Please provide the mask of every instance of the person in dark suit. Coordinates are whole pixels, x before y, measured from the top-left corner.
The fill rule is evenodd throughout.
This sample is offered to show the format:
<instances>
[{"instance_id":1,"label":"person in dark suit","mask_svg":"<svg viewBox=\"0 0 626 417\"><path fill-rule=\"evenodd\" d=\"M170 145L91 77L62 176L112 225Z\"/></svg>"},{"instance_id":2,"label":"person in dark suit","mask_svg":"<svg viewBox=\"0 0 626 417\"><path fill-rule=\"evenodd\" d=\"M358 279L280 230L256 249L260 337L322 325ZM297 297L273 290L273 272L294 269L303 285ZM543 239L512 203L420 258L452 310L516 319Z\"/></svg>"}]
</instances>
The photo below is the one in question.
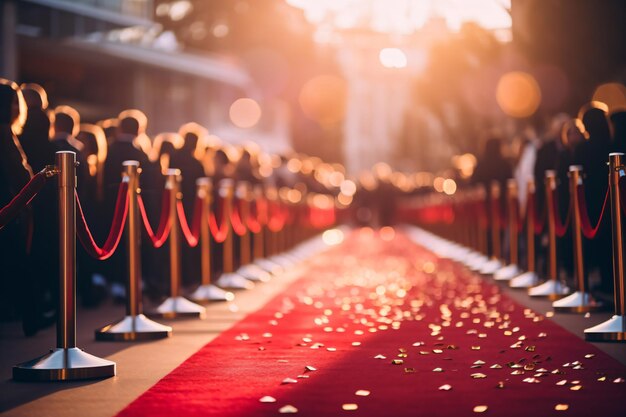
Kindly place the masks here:
<instances>
[{"instance_id":1,"label":"person in dark suit","mask_svg":"<svg viewBox=\"0 0 626 417\"><path fill-rule=\"evenodd\" d=\"M614 152L626 153L626 107L622 107L612 111L609 117L613 129L613 133L612 148Z\"/></svg>"},{"instance_id":2,"label":"person in dark suit","mask_svg":"<svg viewBox=\"0 0 626 417\"><path fill-rule=\"evenodd\" d=\"M47 112L48 102L45 90L39 84L25 84L21 85L28 108L28 112L26 122L19 138L21 144L34 171L38 172L46 166L54 164L55 160L55 153L56 149L49 139L50 125L50 120Z\"/></svg>"}]
</instances>

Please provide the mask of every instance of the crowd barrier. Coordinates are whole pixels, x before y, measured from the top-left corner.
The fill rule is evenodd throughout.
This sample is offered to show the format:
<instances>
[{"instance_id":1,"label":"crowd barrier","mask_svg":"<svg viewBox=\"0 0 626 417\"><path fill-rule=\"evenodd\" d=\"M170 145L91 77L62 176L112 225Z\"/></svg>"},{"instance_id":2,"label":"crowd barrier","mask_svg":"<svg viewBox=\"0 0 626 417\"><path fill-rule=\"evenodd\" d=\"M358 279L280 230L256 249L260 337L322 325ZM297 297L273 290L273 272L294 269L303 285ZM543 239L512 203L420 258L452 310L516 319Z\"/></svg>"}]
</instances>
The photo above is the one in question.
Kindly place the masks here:
<instances>
[{"instance_id":1,"label":"crowd barrier","mask_svg":"<svg viewBox=\"0 0 626 417\"><path fill-rule=\"evenodd\" d=\"M140 180L141 167L137 161L125 161L109 233L102 245L98 245L91 232L76 191L76 156L74 152L56 152L56 164L35 175L7 206L0 210L0 229L25 209L50 178L58 176L60 280L56 347L44 356L13 366L13 379L20 381L45 381L102 378L116 375L116 363L86 353L76 346L76 236L89 256L99 260L107 259L115 253L124 233L127 253L126 312L124 317L95 331L95 340L133 341L163 338L172 336L172 328L149 319L143 313L141 283L142 270L141 249L142 240L141 223L150 244L157 249L169 242L170 294L152 316L164 318L190 317L204 317L206 310L199 302L234 299L234 294L219 287L252 288L254 281L267 281L271 275L281 271L289 257L285 252L315 235L319 230L333 226L336 222L335 205L316 206L314 193L304 194L295 190L266 187L225 178L218 183L218 201L212 202L212 183L210 178L198 178L192 216L188 218L182 201L180 169L167 170L159 221L156 229L152 227L141 195ZM191 294L192 301L182 296L182 242L191 247L200 246L201 280L199 287ZM211 249L213 244L222 244L223 274L217 279L213 275L211 264ZM235 260L234 247L239 242L239 257Z\"/></svg>"},{"instance_id":2,"label":"crowd barrier","mask_svg":"<svg viewBox=\"0 0 626 417\"><path fill-rule=\"evenodd\" d=\"M413 223L430 232L462 245L464 249L458 258L474 271L493 277L496 281L507 282L510 287L527 289L529 296L550 298L554 311L584 313L599 310L606 307L594 298L590 292L584 264L583 239L595 239L604 219L608 220L605 208L610 205L612 231L614 297L614 314L610 320L584 330L585 339L592 341L626 341L626 289L624 281L622 230L622 216L626 210L625 200L623 153L610 153L608 164L609 183L598 219L594 222L589 216L582 167L574 165L569 167L569 202L566 215L562 216L557 190L557 173L551 170L545 172L545 201L543 207L538 207L535 184L532 180L528 182L525 211L520 210L517 183L512 179L507 181L505 199L501 198L500 184L494 181L489 186L489 193L483 185L458 191L450 196L440 193L432 193L413 199L400 210L402 221ZM574 292L558 277L557 238L565 238L568 232L572 240L574 267ZM545 235L547 239L546 257L547 261L547 277L541 284L536 268L536 237ZM526 268L520 266L520 247L525 248ZM507 203L502 207L503 200Z\"/></svg>"}]
</instances>

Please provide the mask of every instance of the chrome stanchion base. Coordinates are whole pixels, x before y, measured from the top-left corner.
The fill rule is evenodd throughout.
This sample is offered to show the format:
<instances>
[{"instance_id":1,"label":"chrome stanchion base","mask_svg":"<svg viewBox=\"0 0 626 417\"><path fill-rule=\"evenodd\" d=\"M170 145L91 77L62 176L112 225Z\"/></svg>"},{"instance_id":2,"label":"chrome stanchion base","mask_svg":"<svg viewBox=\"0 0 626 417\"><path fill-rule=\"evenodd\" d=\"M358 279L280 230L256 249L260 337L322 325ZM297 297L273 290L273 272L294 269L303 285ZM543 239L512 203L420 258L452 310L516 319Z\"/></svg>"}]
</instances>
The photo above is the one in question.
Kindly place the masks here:
<instances>
[{"instance_id":1,"label":"chrome stanchion base","mask_svg":"<svg viewBox=\"0 0 626 417\"><path fill-rule=\"evenodd\" d=\"M540 280L538 276L535 272L529 271L511 279L509 282L509 287L519 289L524 289L536 286Z\"/></svg>"},{"instance_id":2,"label":"chrome stanchion base","mask_svg":"<svg viewBox=\"0 0 626 417\"><path fill-rule=\"evenodd\" d=\"M95 331L95 339L101 341L124 341L147 340L152 340L164 338L171 336L172 328L158 323L148 318L142 314L135 316L127 316L115 323L107 325Z\"/></svg>"},{"instance_id":3,"label":"chrome stanchion base","mask_svg":"<svg viewBox=\"0 0 626 417\"><path fill-rule=\"evenodd\" d=\"M497 281L510 281L515 277L520 274L521 271L518 266L514 264L506 265L494 273L494 279Z\"/></svg>"},{"instance_id":4,"label":"chrome stanchion base","mask_svg":"<svg viewBox=\"0 0 626 417\"><path fill-rule=\"evenodd\" d=\"M486 263L490 261L489 260L486 256L481 254L477 254L476 256L468 261L467 266L470 270L475 272L478 271L483 268Z\"/></svg>"},{"instance_id":5,"label":"chrome stanchion base","mask_svg":"<svg viewBox=\"0 0 626 417\"><path fill-rule=\"evenodd\" d=\"M254 283L239 275L235 273L226 273L221 275L219 279L216 282L217 285L222 288L235 289L250 289L254 288Z\"/></svg>"},{"instance_id":6,"label":"chrome stanchion base","mask_svg":"<svg viewBox=\"0 0 626 417\"><path fill-rule=\"evenodd\" d=\"M557 280L549 280L541 284L534 287L529 288L528 292L529 296L534 297L546 297L551 300L556 300L561 298L569 294L569 288Z\"/></svg>"},{"instance_id":7,"label":"chrome stanchion base","mask_svg":"<svg viewBox=\"0 0 626 417\"><path fill-rule=\"evenodd\" d=\"M499 260L495 259L490 259L489 261L485 263L481 269L480 268L479 273L486 275L490 275L495 273L497 271L502 267L502 263Z\"/></svg>"},{"instance_id":8,"label":"chrome stanchion base","mask_svg":"<svg viewBox=\"0 0 626 417\"><path fill-rule=\"evenodd\" d=\"M273 256L269 258L269 262L270 261L284 269L287 269L291 267L297 263L297 262L286 254L285 253L281 253Z\"/></svg>"},{"instance_id":9,"label":"chrome stanchion base","mask_svg":"<svg viewBox=\"0 0 626 417\"><path fill-rule=\"evenodd\" d=\"M601 302L596 301L589 293L584 293L577 291L570 295L552 303L552 305L555 311L560 312L583 313L601 310L604 306Z\"/></svg>"},{"instance_id":10,"label":"chrome stanchion base","mask_svg":"<svg viewBox=\"0 0 626 417\"><path fill-rule=\"evenodd\" d=\"M184 297L179 296L177 297L170 297L167 299L157 308L155 313L150 315L157 317L160 317L168 319L177 318L204 318L206 312L205 308L184 298Z\"/></svg>"},{"instance_id":11,"label":"chrome stanchion base","mask_svg":"<svg viewBox=\"0 0 626 417\"><path fill-rule=\"evenodd\" d=\"M624 316L614 315L612 318L602 323L590 328L584 330L585 339L588 341L599 342L622 342L626 341L626 317Z\"/></svg>"},{"instance_id":12,"label":"chrome stanchion base","mask_svg":"<svg viewBox=\"0 0 626 417\"><path fill-rule=\"evenodd\" d=\"M116 363L97 357L85 352L76 347L66 349L60 348L56 348L52 350L47 354L33 360L19 364L13 367L13 379L17 381L62 381L109 378L116 375Z\"/></svg>"},{"instance_id":13,"label":"chrome stanchion base","mask_svg":"<svg viewBox=\"0 0 626 417\"><path fill-rule=\"evenodd\" d=\"M240 267L235 273L251 281L256 282L268 282L271 278L271 274L258 266L253 264L248 264Z\"/></svg>"},{"instance_id":14,"label":"chrome stanchion base","mask_svg":"<svg viewBox=\"0 0 626 417\"><path fill-rule=\"evenodd\" d=\"M254 264L258 266L262 269L268 272L273 275L277 275L283 272L284 272L284 268L283 268L279 265L267 259L264 258L255 260Z\"/></svg>"},{"instance_id":15,"label":"chrome stanchion base","mask_svg":"<svg viewBox=\"0 0 626 417\"><path fill-rule=\"evenodd\" d=\"M199 302L210 301L232 301L235 297L233 293L222 289L217 286L212 284L202 285L196 289L196 290L190 297L191 299Z\"/></svg>"}]
</instances>

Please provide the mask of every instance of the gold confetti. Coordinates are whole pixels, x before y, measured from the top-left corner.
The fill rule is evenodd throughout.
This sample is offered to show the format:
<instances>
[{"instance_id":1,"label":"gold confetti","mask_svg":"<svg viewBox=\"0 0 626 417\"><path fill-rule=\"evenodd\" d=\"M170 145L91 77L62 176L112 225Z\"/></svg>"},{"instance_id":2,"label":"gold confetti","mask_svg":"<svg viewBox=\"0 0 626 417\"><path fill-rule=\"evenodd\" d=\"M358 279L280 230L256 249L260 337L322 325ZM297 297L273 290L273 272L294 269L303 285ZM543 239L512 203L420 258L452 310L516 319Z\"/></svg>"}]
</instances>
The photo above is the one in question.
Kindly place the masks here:
<instances>
[{"instance_id":1,"label":"gold confetti","mask_svg":"<svg viewBox=\"0 0 626 417\"><path fill-rule=\"evenodd\" d=\"M352 346L355 346L356 347L361 345L361 342L352 342Z\"/></svg>"},{"instance_id":2,"label":"gold confetti","mask_svg":"<svg viewBox=\"0 0 626 417\"><path fill-rule=\"evenodd\" d=\"M568 410L569 406L568 404L558 404L555 406L555 410L558 411L564 411Z\"/></svg>"},{"instance_id":3,"label":"gold confetti","mask_svg":"<svg viewBox=\"0 0 626 417\"><path fill-rule=\"evenodd\" d=\"M342 409L348 411L353 411L358 409L358 405L353 403L347 403L342 405Z\"/></svg>"},{"instance_id":4,"label":"gold confetti","mask_svg":"<svg viewBox=\"0 0 626 417\"><path fill-rule=\"evenodd\" d=\"M624 378L620 378L622 377L618 378L617 378L613 380L613 383L624 383L625 379L624 381Z\"/></svg>"},{"instance_id":5,"label":"gold confetti","mask_svg":"<svg viewBox=\"0 0 626 417\"><path fill-rule=\"evenodd\" d=\"M506 386L505 385L503 381L499 381L496 386L496 388L501 389L502 389Z\"/></svg>"},{"instance_id":6,"label":"gold confetti","mask_svg":"<svg viewBox=\"0 0 626 417\"><path fill-rule=\"evenodd\" d=\"M528 346L524 349L529 352L534 352L536 348L535 346Z\"/></svg>"},{"instance_id":7,"label":"gold confetti","mask_svg":"<svg viewBox=\"0 0 626 417\"><path fill-rule=\"evenodd\" d=\"M290 378L286 378L280 383L283 384L294 384L298 382L296 379Z\"/></svg>"},{"instance_id":8,"label":"gold confetti","mask_svg":"<svg viewBox=\"0 0 626 417\"><path fill-rule=\"evenodd\" d=\"M578 390L582 389L582 385L574 385L570 387L570 390L574 391L578 391Z\"/></svg>"},{"instance_id":9,"label":"gold confetti","mask_svg":"<svg viewBox=\"0 0 626 417\"><path fill-rule=\"evenodd\" d=\"M561 386L565 385L567 384L567 380L561 380L557 382L556 385Z\"/></svg>"},{"instance_id":10,"label":"gold confetti","mask_svg":"<svg viewBox=\"0 0 626 417\"><path fill-rule=\"evenodd\" d=\"M487 411L488 407L485 405L478 405L473 408L473 411L476 413L482 413L486 411Z\"/></svg>"},{"instance_id":11,"label":"gold confetti","mask_svg":"<svg viewBox=\"0 0 626 417\"><path fill-rule=\"evenodd\" d=\"M597 380L601 382L607 381L606 380L606 376L601 376L603 377L599 377Z\"/></svg>"},{"instance_id":12,"label":"gold confetti","mask_svg":"<svg viewBox=\"0 0 626 417\"><path fill-rule=\"evenodd\" d=\"M269 396L265 396L261 398L260 397L259 402L264 403L272 403L276 402L276 399L273 397Z\"/></svg>"},{"instance_id":13,"label":"gold confetti","mask_svg":"<svg viewBox=\"0 0 626 417\"><path fill-rule=\"evenodd\" d=\"M552 311L550 311L546 313L545 316L549 318L553 317L554 316L554 312Z\"/></svg>"},{"instance_id":14,"label":"gold confetti","mask_svg":"<svg viewBox=\"0 0 626 417\"><path fill-rule=\"evenodd\" d=\"M291 405L285 405L279 409L279 413L289 414L298 412L298 409L295 407Z\"/></svg>"},{"instance_id":15,"label":"gold confetti","mask_svg":"<svg viewBox=\"0 0 626 417\"><path fill-rule=\"evenodd\" d=\"M262 337L263 336L265 338L271 338L273 336L272 333L266 332L268 333L263 333Z\"/></svg>"},{"instance_id":16,"label":"gold confetti","mask_svg":"<svg viewBox=\"0 0 626 417\"><path fill-rule=\"evenodd\" d=\"M368 390L357 390L355 393L355 395L360 396L368 396L370 395L370 391Z\"/></svg>"},{"instance_id":17,"label":"gold confetti","mask_svg":"<svg viewBox=\"0 0 626 417\"><path fill-rule=\"evenodd\" d=\"M478 360L474 362L474 365L484 365L485 363L485 362L481 360Z\"/></svg>"},{"instance_id":18,"label":"gold confetti","mask_svg":"<svg viewBox=\"0 0 626 417\"><path fill-rule=\"evenodd\" d=\"M584 356L586 359L590 359L594 357L596 355L594 354L587 354Z\"/></svg>"},{"instance_id":19,"label":"gold confetti","mask_svg":"<svg viewBox=\"0 0 626 417\"><path fill-rule=\"evenodd\" d=\"M471 346L471 350L479 350L482 348L479 346Z\"/></svg>"},{"instance_id":20,"label":"gold confetti","mask_svg":"<svg viewBox=\"0 0 626 417\"><path fill-rule=\"evenodd\" d=\"M391 363L395 365L401 365L405 362L401 359L393 359Z\"/></svg>"},{"instance_id":21,"label":"gold confetti","mask_svg":"<svg viewBox=\"0 0 626 417\"><path fill-rule=\"evenodd\" d=\"M336 350L336 348L334 347L329 347L328 346L327 351L331 352L335 352Z\"/></svg>"},{"instance_id":22,"label":"gold confetti","mask_svg":"<svg viewBox=\"0 0 626 417\"><path fill-rule=\"evenodd\" d=\"M541 381L538 378L530 377L528 378L523 379L523 382L530 383L538 383Z\"/></svg>"},{"instance_id":23,"label":"gold confetti","mask_svg":"<svg viewBox=\"0 0 626 417\"><path fill-rule=\"evenodd\" d=\"M439 390L448 391L452 389L452 386L448 384L444 384L446 385L443 385L438 388Z\"/></svg>"},{"instance_id":24,"label":"gold confetti","mask_svg":"<svg viewBox=\"0 0 626 417\"><path fill-rule=\"evenodd\" d=\"M404 367L404 372L407 373L415 373L415 368L409 367L405 368Z\"/></svg>"},{"instance_id":25,"label":"gold confetti","mask_svg":"<svg viewBox=\"0 0 626 417\"><path fill-rule=\"evenodd\" d=\"M486 375L482 373L474 373L470 375L474 379L482 379L486 378Z\"/></svg>"},{"instance_id":26,"label":"gold confetti","mask_svg":"<svg viewBox=\"0 0 626 417\"><path fill-rule=\"evenodd\" d=\"M436 354L440 354L443 353L443 350L439 349L433 349L432 352Z\"/></svg>"},{"instance_id":27,"label":"gold confetti","mask_svg":"<svg viewBox=\"0 0 626 417\"><path fill-rule=\"evenodd\" d=\"M400 353L396 356L402 358L407 358L408 356L408 354L404 353Z\"/></svg>"},{"instance_id":28,"label":"gold confetti","mask_svg":"<svg viewBox=\"0 0 626 417\"><path fill-rule=\"evenodd\" d=\"M377 355L373 358L376 359L386 359L386 356L385 356L381 354Z\"/></svg>"},{"instance_id":29,"label":"gold confetti","mask_svg":"<svg viewBox=\"0 0 626 417\"><path fill-rule=\"evenodd\" d=\"M412 346L417 347L424 345L424 342L414 342L412 345Z\"/></svg>"},{"instance_id":30,"label":"gold confetti","mask_svg":"<svg viewBox=\"0 0 626 417\"><path fill-rule=\"evenodd\" d=\"M305 367L305 372L312 372L317 370L318 369L312 366L308 365L306 366Z\"/></svg>"},{"instance_id":31,"label":"gold confetti","mask_svg":"<svg viewBox=\"0 0 626 417\"><path fill-rule=\"evenodd\" d=\"M511 372L511 375L521 375L525 373L524 371L520 370L513 370L515 371Z\"/></svg>"},{"instance_id":32,"label":"gold confetti","mask_svg":"<svg viewBox=\"0 0 626 417\"><path fill-rule=\"evenodd\" d=\"M266 350L266 348L262 346L258 347L259 352L260 351L262 351Z\"/></svg>"},{"instance_id":33,"label":"gold confetti","mask_svg":"<svg viewBox=\"0 0 626 417\"><path fill-rule=\"evenodd\" d=\"M433 372L443 372L443 369L441 368L437 368L433 369Z\"/></svg>"},{"instance_id":34,"label":"gold confetti","mask_svg":"<svg viewBox=\"0 0 626 417\"><path fill-rule=\"evenodd\" d=\"M309 375L303 374L299 375L296 377L299 379L308 379L309 377Z\"/></svg>"},{"instance_id":35,"label":"gold confetti","mask_svg":"<svg viewBox=\"0 0 626 417\"><path fill-rule=\"evenodd\" d=\"M501 369L502 367L502 366L498 364L494 364L489 367L492 369Z\"/></svg>"},{"instance_id":36,"label":"gold confetti","mask_svg":"<svg viewBox=\"0 0 626 417\"><path fill-rule=\"evenodd\" d=\"M419 354L422 355L427 355L431 352L425 351L420 351Z\"/></svg>"}]
</instances>

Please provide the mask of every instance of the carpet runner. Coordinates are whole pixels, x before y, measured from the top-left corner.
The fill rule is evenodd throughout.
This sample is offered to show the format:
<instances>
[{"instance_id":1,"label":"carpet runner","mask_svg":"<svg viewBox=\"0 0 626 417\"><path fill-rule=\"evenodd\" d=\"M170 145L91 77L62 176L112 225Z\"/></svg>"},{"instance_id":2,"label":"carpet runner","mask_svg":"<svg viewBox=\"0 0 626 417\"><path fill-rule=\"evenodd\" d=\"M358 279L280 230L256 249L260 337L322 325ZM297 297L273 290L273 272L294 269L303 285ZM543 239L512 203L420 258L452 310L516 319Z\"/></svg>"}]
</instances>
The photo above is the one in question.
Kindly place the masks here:
<instances>
[{"instance_id":1,"label":"carpet runner","mask_svg":"<svg viewBox=\"0 0 626 417\"><path fill-rule=\"evenodd\" d=\"M366 228L349 234L343 244L309 260L301 278L262 308L217 337L119 413L119 417L152 416L275 416L290 413L305 416L467 416L480 414L499 416L623 416L626 368L614 359L540 315L510 300L494 285L451 262L440 259L399 232L379 234Z\"/></svg>"}]
</instances>

